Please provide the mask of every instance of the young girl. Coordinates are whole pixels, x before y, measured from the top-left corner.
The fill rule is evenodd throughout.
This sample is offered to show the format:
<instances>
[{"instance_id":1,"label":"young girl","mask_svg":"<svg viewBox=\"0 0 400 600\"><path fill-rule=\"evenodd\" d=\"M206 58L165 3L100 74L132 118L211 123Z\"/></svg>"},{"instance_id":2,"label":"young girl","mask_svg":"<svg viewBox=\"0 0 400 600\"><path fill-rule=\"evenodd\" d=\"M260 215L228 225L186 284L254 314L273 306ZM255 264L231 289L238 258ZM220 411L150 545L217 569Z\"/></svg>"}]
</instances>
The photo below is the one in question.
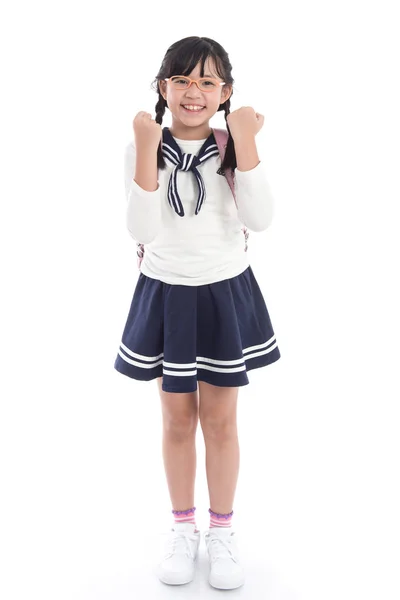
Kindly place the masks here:
<instances>
[{"instance_id":1,"label":"young girl","mask_svg":"<svg viewBox=\"0 0 400 600\"><path fill-rule=\"evenodd\" d=\"M194 498L196 459L195 437L199 419L206 445L206 468L210 502L210 527L204 534L210 565L210 585L222 589L234 589L245 583L232 525L233 505L239 467L239 450L236 419L238 388L249 383L246 372L278 361L280 355L267 307L248 261L243 225L253 231L264 231L269 227L273 214L273 198L258 155L255 138L265 119L248 106L229 112L233 81L228 53L215 41L205 37L188 37L175 43L168 49L156 78L158 96L155 121L147 112L139 112L133 120L134 142L127 146L125 156L125 178L127 201L127 226L132 238L145 246L141 268L114 367L120 373L137 380L157 380L163 415L163 458L174 518L167 552L159 567L159 578L167 584L183 584L192 580L200 538L196 528ZM224 110L229 136L224 159L222 163L209 121L219 110ZM225 175L233 168L236 203ZM161 127L166 107L172 114L172 127Z\"/></svg>"}]
</instances>

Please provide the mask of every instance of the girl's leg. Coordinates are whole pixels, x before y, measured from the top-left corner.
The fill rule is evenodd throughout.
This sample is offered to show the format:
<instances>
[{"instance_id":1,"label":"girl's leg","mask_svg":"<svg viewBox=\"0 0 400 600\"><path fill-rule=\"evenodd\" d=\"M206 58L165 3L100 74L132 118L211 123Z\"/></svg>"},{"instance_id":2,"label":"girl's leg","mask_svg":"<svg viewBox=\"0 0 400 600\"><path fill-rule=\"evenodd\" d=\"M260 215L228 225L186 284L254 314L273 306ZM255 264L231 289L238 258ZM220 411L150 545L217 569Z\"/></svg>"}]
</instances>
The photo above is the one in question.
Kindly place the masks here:
<instances>
[{"instance_id":1,"label":"girl's leg","mask_svg":"<svg viewBox=\"0 0 400 600\"><path fill-rule=\"evenodd\" d=\"M169 393L162 390L162 378L158 378L158 384L162 407L163 429L163 441L162 446L165 471L173 510L184 511L194 506L195 477L196 473L196 448L195 444L198 419L198 392L188 393Z\"/></svg>"},{"instance_id":2,"label":"girl's leg","mask_svg":"<svg viewBox=\"0 0 400 600\"><path fill-rule=\"evenodd\" d=\"M206 467L211 509L215 513L226 514L232 511L239 470L240 454L237 427L237 408L238 388L219 387L200 381L199 386L200 401L199 410L199 416L206 447Z\"/></svg>"}]
</instances>

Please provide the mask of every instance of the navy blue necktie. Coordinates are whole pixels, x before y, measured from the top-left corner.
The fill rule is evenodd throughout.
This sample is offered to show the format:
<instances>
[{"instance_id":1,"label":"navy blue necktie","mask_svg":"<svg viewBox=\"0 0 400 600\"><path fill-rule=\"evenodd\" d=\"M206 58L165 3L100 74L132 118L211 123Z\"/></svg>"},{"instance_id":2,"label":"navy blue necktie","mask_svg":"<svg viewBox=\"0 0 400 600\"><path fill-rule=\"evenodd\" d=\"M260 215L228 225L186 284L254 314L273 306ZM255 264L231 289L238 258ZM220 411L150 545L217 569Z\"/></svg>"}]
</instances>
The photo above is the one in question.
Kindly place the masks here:
<instances>
[{"instance_id":1,"label":"navy blue necktie","mask_svg":"<svg viewBox=\"0 0 400 600\"><path fill-rule=\"evenodd\" d=\"M219 150L212 132L206 140L197 155L183 153L170 132L168 127L164 127L162 137L162 155L167 159L175 166L171 174L168 187L168 201L171 206L179 216L184 216L184 209L178 192L177 183L177 179L178 171L192 171L196 178L199 191L195 214L198 214L205 200L206 196L205 184L198 168L202 164L210 157L219 155Z\"/></svg>"}]
</instances>

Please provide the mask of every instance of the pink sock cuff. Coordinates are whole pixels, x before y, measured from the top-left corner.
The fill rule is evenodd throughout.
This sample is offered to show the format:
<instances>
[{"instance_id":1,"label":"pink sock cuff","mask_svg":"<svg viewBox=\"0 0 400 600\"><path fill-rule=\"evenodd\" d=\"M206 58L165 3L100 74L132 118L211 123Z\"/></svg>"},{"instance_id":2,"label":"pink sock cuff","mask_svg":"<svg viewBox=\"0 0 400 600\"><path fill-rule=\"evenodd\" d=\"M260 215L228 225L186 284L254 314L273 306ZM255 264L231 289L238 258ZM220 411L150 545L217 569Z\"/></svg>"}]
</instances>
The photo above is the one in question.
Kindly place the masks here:
<instances>
[{"instance_id":1,"label":"pink sock cuff","mask_svg":"<svg viewBox=\"0 0 400 600\"><path fill-rule=\"evenodd\" d=\"M221 514L213 512L210 508L208 512L212 515L218 518L228 519L232 517L234 511L230 512L232 513L225 514Z\"/></svg>"},{"instance_id":2,"label":"pink sock cuff","mask_svg":"<svg viewBox=\"0 0 400 600\"><path fill-rule=\"evenodd\" d=\"M195 511L196 509L196 507L194 507L189 509L188 509L184 511L172 510L171 512L176 515L186 514L184 515L186 515L190 513Z\"/></svg>"}]
</instances>

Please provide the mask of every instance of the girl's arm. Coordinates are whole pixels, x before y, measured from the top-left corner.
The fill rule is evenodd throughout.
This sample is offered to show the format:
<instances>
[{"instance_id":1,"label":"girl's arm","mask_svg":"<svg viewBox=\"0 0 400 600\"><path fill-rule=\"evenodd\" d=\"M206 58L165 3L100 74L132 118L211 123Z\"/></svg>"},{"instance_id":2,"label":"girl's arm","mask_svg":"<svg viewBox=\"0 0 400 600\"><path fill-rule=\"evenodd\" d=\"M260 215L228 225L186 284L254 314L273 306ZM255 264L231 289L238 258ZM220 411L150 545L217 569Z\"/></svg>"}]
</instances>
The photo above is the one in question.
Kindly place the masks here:
<instances>
[{"instance_id":1,"label":"girl's arm","mask_svg":"<svg viewBox=\"0 0 400 600\"><path fill-rule=\"evenodd\" d=\"M125 149L124 164L125 188L127 203L126 223L129 233L136 241L144 244L149 243L154 240L160 229L161 225L161 205L160 190L158 182L157 159L157 154L150 156L143 155L137 156L134 142L130 142Z\"/></svg>"},{"instance_id":2,"label":"girl's arm","mask_svg":"<svg viewBox=\"0 0 400 600\"><path fill-rule=\"evenodd\" d=\"M259 159L254 135L250 136L235 143L235 150L237 163L237 167L235 171L236 199L238 208L238 216L241 222L249 229L253 231L265 231L270 225L274 215L274 199L264 171L262 162Z\"/></svg>"}]
</instances>

